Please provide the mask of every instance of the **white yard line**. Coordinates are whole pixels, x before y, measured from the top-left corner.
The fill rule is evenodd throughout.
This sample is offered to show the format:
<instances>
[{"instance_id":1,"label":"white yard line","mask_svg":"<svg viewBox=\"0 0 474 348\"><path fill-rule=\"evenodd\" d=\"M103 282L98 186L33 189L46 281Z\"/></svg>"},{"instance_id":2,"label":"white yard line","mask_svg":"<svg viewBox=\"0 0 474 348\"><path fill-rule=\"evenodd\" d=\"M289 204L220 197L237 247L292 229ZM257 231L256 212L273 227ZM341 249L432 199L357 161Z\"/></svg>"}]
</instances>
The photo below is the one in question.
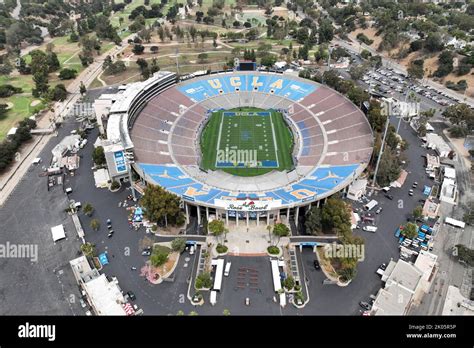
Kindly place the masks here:
<instances>
[{"instance_id":1,"label":"white yard line","mask_svg":"<svg viewBox=\"0 0 474 348\"><path fill-rule=\"evenodd\" d=\"M224 114L225 113L221 112L221 119L218 138L217 144L216 153L219 151L221 138L222 132L223 122L224 118ZM218 168L217 163L217 154L216 156L215 163L215 167Z\"/></svg>"},{"instance_id":2,"label":"white yard line","mask_svg":"<svg viewBox=\"0 0 474 348\"><path fill-rule=\"evenodd\" d=\"M276 163L277 161L277 168L279 167L278 152L278 148L276 142L276 137L273 122L273 113L270 113L271 126L272 130L273 138L275 149Z\"/></svg>"}]
</instances>

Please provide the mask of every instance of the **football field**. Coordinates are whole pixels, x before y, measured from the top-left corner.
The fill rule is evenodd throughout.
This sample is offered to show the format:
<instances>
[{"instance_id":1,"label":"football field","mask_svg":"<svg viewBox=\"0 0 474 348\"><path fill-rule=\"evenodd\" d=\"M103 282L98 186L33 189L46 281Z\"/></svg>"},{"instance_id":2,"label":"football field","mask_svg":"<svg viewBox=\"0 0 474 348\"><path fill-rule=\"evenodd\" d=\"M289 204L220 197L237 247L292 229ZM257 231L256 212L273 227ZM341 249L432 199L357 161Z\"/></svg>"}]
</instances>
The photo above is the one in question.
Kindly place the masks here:
<instances>
[{"instance_id":1,"label":"football field","mask_svg":"<svg viewBox=\"0 0 474 348\"><path fill-rule=\"evenodd\" d=\"M291 152L292 148L292 135L285 122L281 113L271 110L263 110L247 108L215 112L212 116L203 132L201 139L202 161L201 167L214 170L220 169L235 175L246 176L251 176L263 174L273 170L289 170L292 166Z\"/></svg>"}]
</instances>

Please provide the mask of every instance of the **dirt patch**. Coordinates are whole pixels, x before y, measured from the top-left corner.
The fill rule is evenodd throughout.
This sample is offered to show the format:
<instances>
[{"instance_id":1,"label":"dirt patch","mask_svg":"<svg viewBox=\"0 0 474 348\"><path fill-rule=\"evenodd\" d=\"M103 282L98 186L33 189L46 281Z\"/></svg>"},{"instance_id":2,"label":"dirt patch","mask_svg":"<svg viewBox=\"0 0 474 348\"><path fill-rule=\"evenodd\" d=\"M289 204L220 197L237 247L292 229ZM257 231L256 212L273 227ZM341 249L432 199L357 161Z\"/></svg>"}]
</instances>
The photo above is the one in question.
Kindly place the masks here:
<instances>
[{"instance_id":1,"label":"dirt patch","mask_svg":"<svg viewBox=\"0 0 474 348\"><path fill-rule=\"evenodd\" d=\"M30 105L31 106L33 107L39 105L41 102L41 100L33 100Z\"/></svg>"},{"instance_id":2,"label":"dirt patch","mask_svg":"<svg viewBox=\"0 0 474 348\"><path fill-rule=\"evenodd\" d=\"M13 108L14 104L11 102L6 102L6 106L7 104L6 109L8 110L12 108Z\"/></svg>"}]
</instances>

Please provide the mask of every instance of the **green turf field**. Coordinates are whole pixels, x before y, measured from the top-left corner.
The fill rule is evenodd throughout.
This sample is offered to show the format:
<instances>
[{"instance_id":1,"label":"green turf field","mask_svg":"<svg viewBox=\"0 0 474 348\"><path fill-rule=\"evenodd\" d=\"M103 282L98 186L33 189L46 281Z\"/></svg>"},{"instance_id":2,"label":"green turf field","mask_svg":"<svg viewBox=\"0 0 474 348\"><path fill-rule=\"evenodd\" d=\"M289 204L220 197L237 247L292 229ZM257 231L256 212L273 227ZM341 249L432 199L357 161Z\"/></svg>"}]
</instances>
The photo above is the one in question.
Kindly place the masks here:
<instances>
[{"instance_id":1,"label":"green turf field","mask_svg":"<svg viewBox=\"0 0 474 348\"><path fill-rule=\"evenodd\" d=\"M264 174L274 170L290 170L293 166L291 154L293 143L292 134L286 125L281 113L271 110L264 110L253 108L240 108L236 109L214 112L201 135L201 148L202 156L201 167L206 170L222 170L234 175L245 176L254 176Z\"/></svg>"}]
</instances>

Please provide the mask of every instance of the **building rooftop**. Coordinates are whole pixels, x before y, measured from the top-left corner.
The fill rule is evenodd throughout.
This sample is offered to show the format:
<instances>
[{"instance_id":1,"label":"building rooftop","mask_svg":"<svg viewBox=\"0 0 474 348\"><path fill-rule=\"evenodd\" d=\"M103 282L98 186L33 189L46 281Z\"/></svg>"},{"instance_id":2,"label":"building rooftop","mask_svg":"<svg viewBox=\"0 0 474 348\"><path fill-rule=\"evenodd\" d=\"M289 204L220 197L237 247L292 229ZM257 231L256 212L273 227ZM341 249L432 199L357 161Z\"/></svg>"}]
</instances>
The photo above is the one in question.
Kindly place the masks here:
<instances>
[{"instance_id":1,"label":"building rooftop","mask_svg":"<svg viewBox=\"0 0 474 348\"><path fill-rule=\"evenodd\" d=\"M109 282L105 274L101 274L100 276L89 281L83 285L86 290L93 305L98 315L126 315L125 311L122 305L126 302L120 289L116 281Z\"/></svg>"},{"instance_id":2,"label":"building rooftop","mask_svg":"<svg viewBox=\"0 0 474 348\"><path fill-rule=\"evenodd\" d=\"M426 280L427 281L431 281L431 277L433 273L434 268L435 268L438 256L427 251L421 250L416 260L414 265L423 273L422 279Z\"/></svg>"},{"instance_id":3,"label":"building rooftop","mask_svg":"<svg viewBox=\"0 0 474 348\"><path fill-rule=\"evenodd\" d=\"M447 292L442 314L443 315L474 315L474 302L464 297L460 292L459 288L454 286L450 285Z\"/></svg>"},{"instance_id":4,"label":"building rooftop","mask_svg":"<svg viewBox=\"0 0 474 348\"><path fill-rule=\"evenodd\" d=\"M456 173L455 168L450 167L446 166L444 168L444 177L446 178L455 179L456 177Z\"/></svg>"},{"instance_id":5,"label":"building rooftop","mask_svg":"<svg viewBox=\"0 0 474 348\"><path fill-rule=\"evenodd\" d=\"M423 276L423 272L413 265L400 259L396 262L391 260L384 273L383 282L385 278L385 287L379 290L375 301L372 308L372 314L377 315L402 315L406 313L412 298Z\"/></svg>"}]
</instances>

